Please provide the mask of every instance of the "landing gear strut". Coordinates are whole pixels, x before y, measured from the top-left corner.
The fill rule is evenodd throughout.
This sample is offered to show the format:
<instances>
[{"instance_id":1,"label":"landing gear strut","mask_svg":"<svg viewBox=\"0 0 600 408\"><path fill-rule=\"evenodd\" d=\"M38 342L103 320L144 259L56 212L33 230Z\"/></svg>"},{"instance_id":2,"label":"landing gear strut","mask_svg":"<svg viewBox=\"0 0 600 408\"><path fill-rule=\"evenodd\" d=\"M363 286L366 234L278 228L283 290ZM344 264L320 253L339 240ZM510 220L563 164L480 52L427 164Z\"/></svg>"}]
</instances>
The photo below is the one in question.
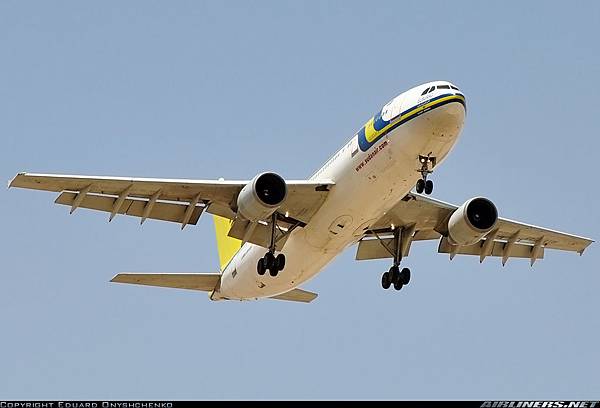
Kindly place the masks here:
<instances>
[{"instance_id":1,"label":"landing gear strut","mask_svg":"<svg viewBox=\"0 0 600 408\"><path fill-rule=\"evenodd\" d=\"M393 251L389 248L380 240L381 244L393 255L394 262L388 271L384 272L381 279L381 284L384 289L388 289L393 285L395 290L401 290L403 286L408 284L410 281L411 273L409 268L403 268L400 270L399 266L402 258L402 254L407 250L412 240L412 237L415 230L415 225L412 225L406 228L399 228L394 231L394 246ZM378 239L380 238L376 235Z\"/></svg>"},{"instance_id":2,"label":"landing gear strut","mask_svg":"<svg viewBox=\"0 0 600 408\"><path fill-rule=\"evenodd\" d=\"M416 170L421 173L421 179L418 180L416 184L416 190L420 195L423 191L428 195L433 191L433 181L427 179L428 175L434 171L432 170L436 163L436 157L428 155L427 156L419 155L418 159L421 164L421 169ZM430 167L430 163L431 165L431 170Z\"/></svg>"},{"instance_id":3,"label":"landing gear strut","mask_svg":"<svg viewBox=\"0 0 600 408\"><path fill-rule=\"evenodd\" d=\"M257 265L257 271L260 276L264 275L268 269L270 275L274 277L278 275L278 272L284 269L286 260L285 255L281 253L276 256L274 255L275 249L275 240L277 216L273 213L271 221L271 237L269 249L265 256L259 259Z\"/></svg>"}]
</instances>

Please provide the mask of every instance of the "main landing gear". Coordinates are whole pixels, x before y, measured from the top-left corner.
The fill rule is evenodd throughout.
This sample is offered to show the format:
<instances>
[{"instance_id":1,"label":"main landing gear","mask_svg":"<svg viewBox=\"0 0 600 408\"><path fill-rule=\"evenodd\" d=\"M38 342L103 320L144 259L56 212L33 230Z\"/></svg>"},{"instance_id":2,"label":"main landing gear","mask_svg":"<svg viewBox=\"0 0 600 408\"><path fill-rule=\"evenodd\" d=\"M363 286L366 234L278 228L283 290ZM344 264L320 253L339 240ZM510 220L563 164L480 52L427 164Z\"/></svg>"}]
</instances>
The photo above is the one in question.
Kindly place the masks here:
<instances>
[{"instance_id":1,"label":"main landing gear","mask_svg":"<svg viewBox=\"0 0 600 408\"><path fill-rule=\"evenodd\" d=\"M381 279L381 284L384 289L388 289L393 285L395 290L401 290L403 286L408 284L410 282L411 272L409 268L402 268L401 270L399 266L402 259L402 255L407 252L412 240L413 235L415 231L415 224L402 228L398 228L394 230L393 248L389 248L379 237L375 232L375 235L380 242L384 247L392 256L394 260L392 265L389 270L383 273Z\"/></svg>"},{"instance_id":2,"label":"main landing gear","mask_svg":"<svg viewBox=\"0 0 600 408\"><path fill-rule=\"evenodd\" d=\"M269 273L273 277L278 275L278 272L284 269L285 265L285 255L283 254L274 255L273 252L270 251L265 254L265 256L259 259L257 265L257 271L260 276L264 275L268 269Z\"/></svg>"},{"instance_id":3,"label":"main landing gear","mask_svg":"<svg viewBox=\"0 0 600 408\"><path fill-rule=\"evenodd\" d=\"M419 161L421 164L421 169L416 170L421 173L422 178L417 181L416 186L416 190L420 195L423 191L428 195L432 193L433 189L433 181L427 179L428 175L434 171L432 170L436 163L436 158L432 156L428 155L427 156L419 155ZM431 169L428 167L431 163Z\"/></svg>"},{"instance_id":4,"label":"main landing gear","mask_svg":"<svg viewBox=\"0 0 600 408\"><path fill-rule=\"evenodd\" d=\"M387 290L393 283L394 289L398 290L402 289L403 285L407 285L410 281L410 268L403 268L400 272L399 266L394 265L390 268L388 272L384 272L382 276L382 287Z\"/></svg>"},{"instance_id":5,"label":"main landing gear","mask_svg":"<svg viewBox=\"0 0 600 408\"><path fill-rule=\"evenodd\" d=\"M257 265L257 271L260 276L264 275L268 269L270 275L274 277L278 275L278 273L284 269L286 260L285 255L281 253L276 256L274 255L275 249L275 245L276 223L277 221L276 214L273 214L271 221L271 237L269 249L265 256L259 259Z\"/></svg>"}]
</instances>

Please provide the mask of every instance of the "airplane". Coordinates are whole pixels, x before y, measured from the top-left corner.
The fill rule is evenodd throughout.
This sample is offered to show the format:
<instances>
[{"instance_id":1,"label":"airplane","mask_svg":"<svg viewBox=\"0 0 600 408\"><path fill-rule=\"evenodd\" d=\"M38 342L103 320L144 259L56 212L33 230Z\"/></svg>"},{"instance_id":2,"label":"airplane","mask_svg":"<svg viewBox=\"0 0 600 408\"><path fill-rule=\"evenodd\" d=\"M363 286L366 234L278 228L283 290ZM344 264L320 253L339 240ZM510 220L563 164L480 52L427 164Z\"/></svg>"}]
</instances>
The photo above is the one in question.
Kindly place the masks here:
<instances>
[{"instance_id":1,"label":"airplane","mask_svg":"<svg viewBox=\"0 0 600 408\"><path fill-rule=\"evenodd\" d=\"M221 270L215 273L118 273L111 282L206 291L211 300L254 300L265 298L309 303L318 295L298 288L321 271L347 247L357 244L356 260L365 260L389 258L393 265L381 275L382 288L399 290L410 282L411 269L399 267L415 241L439 240L438 253L446 253L452 259L457 255L479 256L480 263L488 256L500 258L503 266L509 258L527 258L532 266L549 249L578 252L580 256L593 240L499 217L496 206L489 199L479 196L471 198L458 206L428 197L434 189L430 175L449 154L459 139L466 116L466 97L458 87L448 81L433 81L415 87L399 95L386 104L344 145L307 180L286 180L273 171L262 172L250 180L236 181L115 177L19 173L8 186L59 192L55 203L70 206L70 213L81 207L110 213L109 222L118 214L139 217L142 225L148 218L179 223L182 229L189 224L195 225L204 211L213 215Z\"/></svg>"}]
</instances>

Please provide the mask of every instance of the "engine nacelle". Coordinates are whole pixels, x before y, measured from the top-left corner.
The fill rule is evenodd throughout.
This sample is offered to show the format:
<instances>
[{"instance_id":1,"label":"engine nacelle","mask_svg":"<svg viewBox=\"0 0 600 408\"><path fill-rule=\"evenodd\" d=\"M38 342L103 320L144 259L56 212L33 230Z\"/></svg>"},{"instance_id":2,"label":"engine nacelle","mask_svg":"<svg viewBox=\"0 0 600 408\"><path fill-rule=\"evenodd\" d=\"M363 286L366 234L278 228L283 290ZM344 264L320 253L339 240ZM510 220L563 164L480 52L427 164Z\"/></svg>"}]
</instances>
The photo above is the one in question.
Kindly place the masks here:
<instances>
[{"instance_id":1,"label":"engine nacelle","mask_svg":"<svg viewBox=\"0 0 600 408\"><path fill-rule=\"evenodd\" d=\"M287 195L287 186L284 179L276 173L269 172L265 172L254 177L240 192L237 199L238 213L245 219L254 222L265 219L274 213L283 203Z\"/></svg>"},{"instance_id":2,"label":"engine nacelle","mask_svg":"<svg viewBox=\"0 0 600 408\"><path fill-rule=\"evenodd\" d=\"M496 224L498 217L498 213L494 204L488 199L481 197L476 197L467 201L452 213L448 221L448 233L450 242L455 245L471 245L477 243L488 233L493 229Z\"/></svg>"}]
</instances>

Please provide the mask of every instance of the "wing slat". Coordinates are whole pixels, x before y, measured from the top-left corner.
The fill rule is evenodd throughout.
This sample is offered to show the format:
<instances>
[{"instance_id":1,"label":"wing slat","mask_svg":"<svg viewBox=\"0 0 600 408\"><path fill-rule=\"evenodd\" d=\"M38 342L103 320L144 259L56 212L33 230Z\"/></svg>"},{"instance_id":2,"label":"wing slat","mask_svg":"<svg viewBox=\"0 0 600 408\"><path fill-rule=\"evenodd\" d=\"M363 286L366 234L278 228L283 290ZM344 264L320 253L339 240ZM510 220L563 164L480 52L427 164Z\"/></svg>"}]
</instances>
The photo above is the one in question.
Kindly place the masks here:
<instances>
[{"instance_id":1,"label":"wing slat","mask_svg":"<svg viewBox=\"0 0 600 408\"><path fill-rule=\"evenodd\" d=\"M151 196L161 189L161 199L173 201L190 201L201 192L205 200L228 203L238 194L241 189L249 181L219 181L172 179L138 178L95 176L64 175L20 173L10 182L9 187L15 187L58 192L65 191L80 191L91 185L89 193L93 193L117 196L131 185L132 187L127 196L147 198Z\"/></svg>"}]
</instances>

